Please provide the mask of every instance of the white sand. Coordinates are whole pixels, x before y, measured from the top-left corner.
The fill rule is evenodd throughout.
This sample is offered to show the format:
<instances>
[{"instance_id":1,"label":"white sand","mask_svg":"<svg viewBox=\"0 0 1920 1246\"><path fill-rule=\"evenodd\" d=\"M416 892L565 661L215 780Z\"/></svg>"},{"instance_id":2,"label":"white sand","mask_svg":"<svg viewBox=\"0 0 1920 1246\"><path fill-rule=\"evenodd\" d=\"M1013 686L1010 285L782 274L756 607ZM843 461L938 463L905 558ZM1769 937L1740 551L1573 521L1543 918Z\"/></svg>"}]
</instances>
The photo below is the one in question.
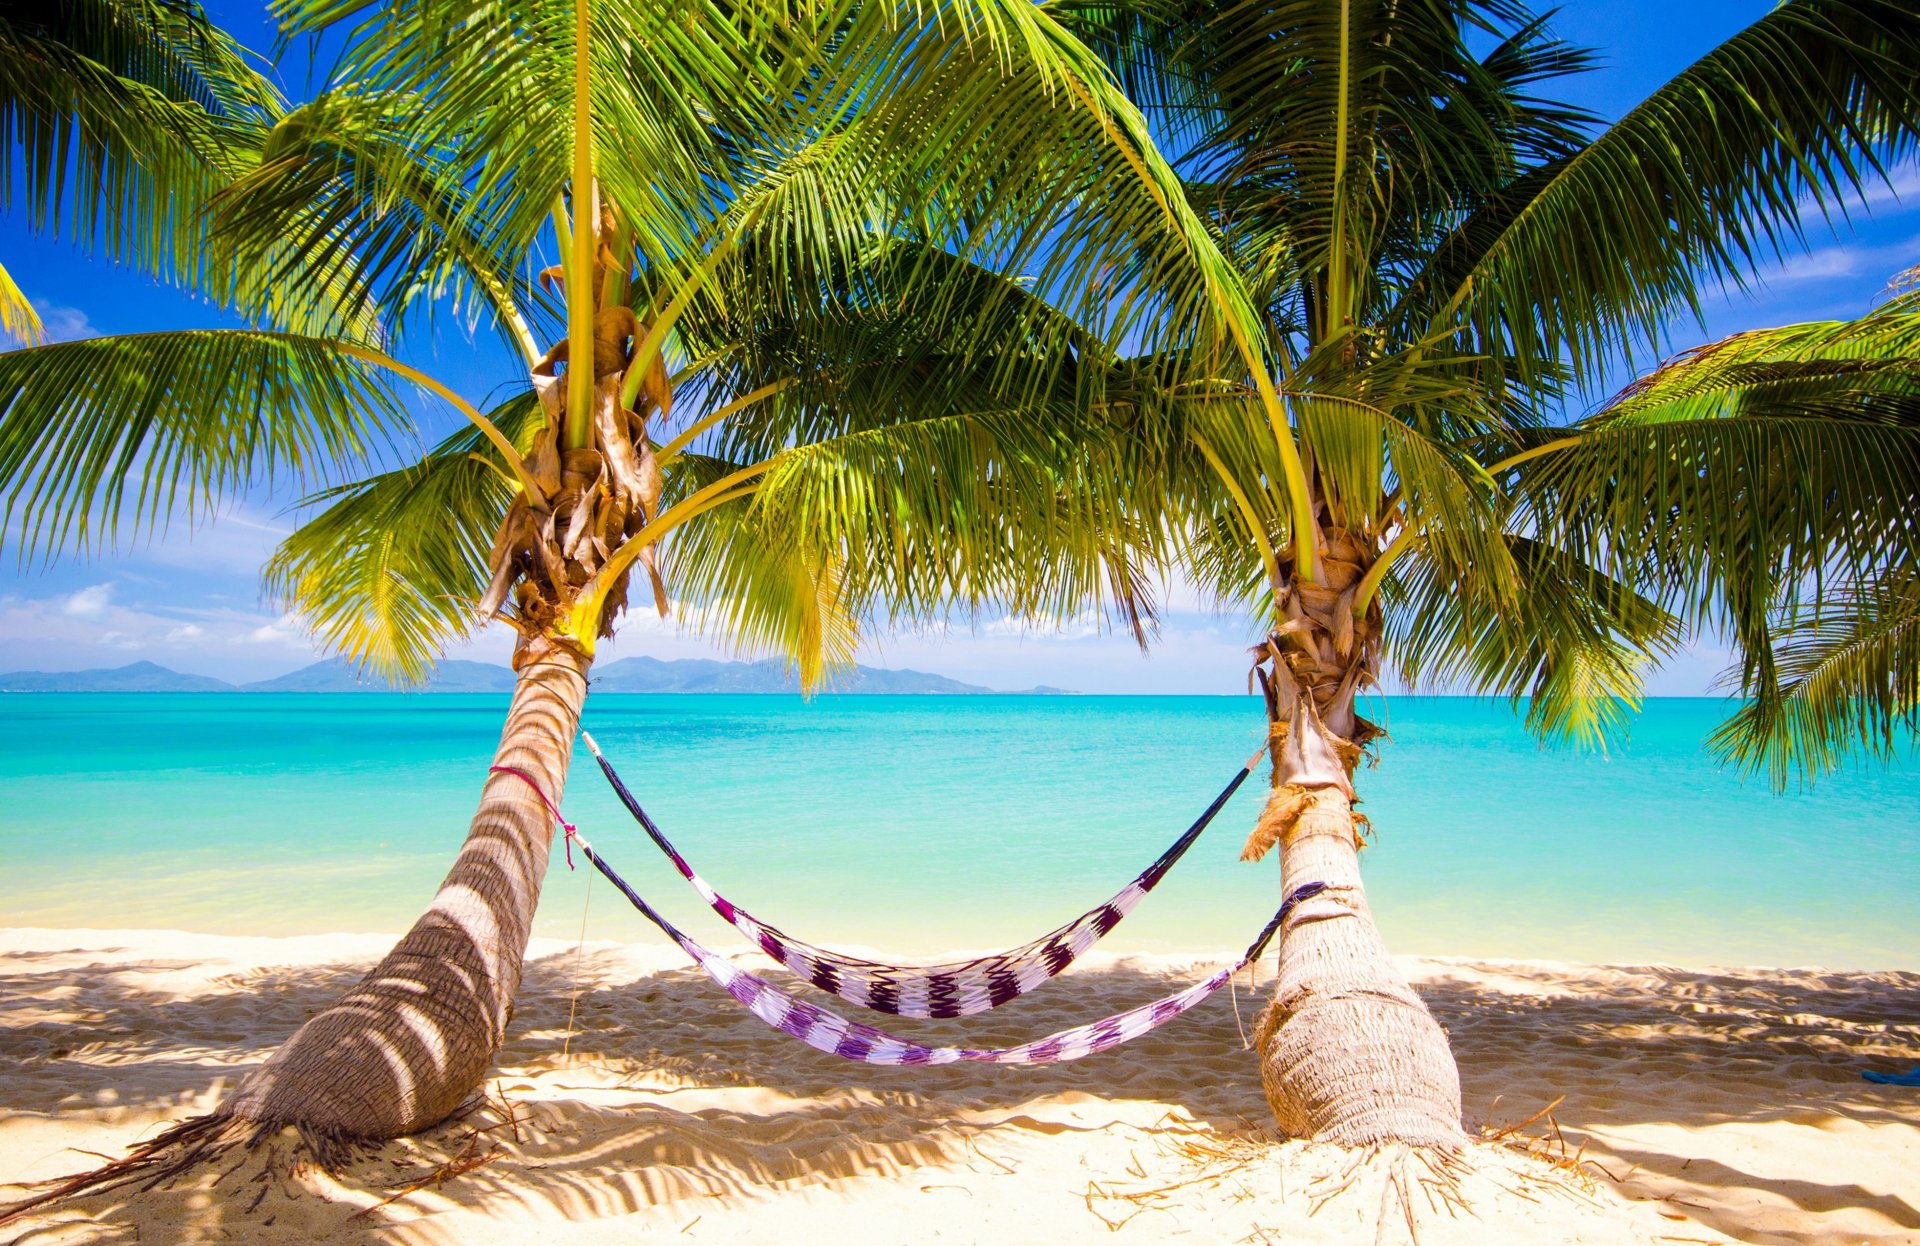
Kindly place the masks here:
<instances>
[{"instance_id":1,"label":"white sand","mask_svg":"<svg viewBox=\"0 0 1920 1246\"><path fill-rule=\"evenodd\" d=\"M817 1054L767 1031L664 947L538 944L493 1091L512 1106L518 1134L487 1109L355 1165L339 1181L314 1173L273 1181L260 1155L210 1190L214 1173L148 1194L116 1193L0 1228L0 1243L236 1241L587 1244L639 1241L882 1243L1228 1242L1393 1243L1920 1242L1920 1090L1869 1085L1858 1070L1920 1063L1920 974L1411 961L1408 967L1451 1034L1462 1065L1469 1125L1490 1130L1525 1119L1565 1095L1550 1117L1469 1152L1459 1174L1438 1173L1419 1159L1276 1142L1228 994L1146 1039L1074 1065L875 1070ZM29 1181L71 1172L216 1102L222 1089L345 985L391 942L386 937L231 938L148 931L0 930L0 1180ZM898 1023L903 1032L943 1040L1015 1042L1145 1001L1197 975L1191 958L1094 958L1039 994L981 1019ZM452 1157L492 1154L487 1164L359 1215ZM1239 1011L1249 1025L1258 1005L1242 990Z\"/></svg>"}]
</instances>

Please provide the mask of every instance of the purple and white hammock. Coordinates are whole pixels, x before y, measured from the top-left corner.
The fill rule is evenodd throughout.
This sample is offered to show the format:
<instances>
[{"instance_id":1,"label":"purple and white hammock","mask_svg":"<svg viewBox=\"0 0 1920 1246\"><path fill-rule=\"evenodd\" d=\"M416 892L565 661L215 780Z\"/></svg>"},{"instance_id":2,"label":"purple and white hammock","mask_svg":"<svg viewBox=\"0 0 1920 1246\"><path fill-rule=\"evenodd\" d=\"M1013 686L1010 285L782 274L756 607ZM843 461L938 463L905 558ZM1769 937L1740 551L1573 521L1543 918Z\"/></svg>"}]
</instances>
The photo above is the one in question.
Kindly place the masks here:
<instances>
[{"instance_id":1,"label":"purple and white hammock","mask_svg":"<svg viewBox=\"0 0 1920 1246\"><path fill-rule=\"evenodd\" d=\"M756 948L818 988L857 1005L883 1013L918 1018L955 1018L986 1012L1038 987L1063 971L1133 912L1188 850L1267 753L1263 745L1201 815L1161 856L1113 897L1062 926L1020 947L973 960L924 966L904 966L866 960L809 944L757 919L719 894L697 873L649 817L586 732L582 736L616 794L642 828L715 913L735 927ZM662 922L662 927L707 966L707 954ZM765 1020L766 1014L740 994L733 983L709 966L710 973ZM1217 983L1168 1015L1176 1015L1218 987ZM722 960L725 972L758 983ZM795 1008L812 1008L793 1000Z\"/></svg>"},{"instance_id":2,"label":"purple and white hammock","mask_svg":"<svg viewBox=\"0 0 1920 1246\"><path fill-rule=\"evenodd\" d=\"M579 835L569 830L570 839L579 843L589 862L618 889L638 911L674 940L727 994L769 1026L822 1052L873 1066L926 1066L965 1062L1000 1064L1041 1064L1080 1059L1144 1035L1199 1005L1229 982L1235 973L1258 958L1296 905L1326 889L1326 883L1311 881L1288 894L1278 911L1238 962L1179 992L1152 1003L1016 1046L1003 1048L936 1047L920 1044L807 1002L711 952L657 913Z\"/></svg>"}]
</instances>

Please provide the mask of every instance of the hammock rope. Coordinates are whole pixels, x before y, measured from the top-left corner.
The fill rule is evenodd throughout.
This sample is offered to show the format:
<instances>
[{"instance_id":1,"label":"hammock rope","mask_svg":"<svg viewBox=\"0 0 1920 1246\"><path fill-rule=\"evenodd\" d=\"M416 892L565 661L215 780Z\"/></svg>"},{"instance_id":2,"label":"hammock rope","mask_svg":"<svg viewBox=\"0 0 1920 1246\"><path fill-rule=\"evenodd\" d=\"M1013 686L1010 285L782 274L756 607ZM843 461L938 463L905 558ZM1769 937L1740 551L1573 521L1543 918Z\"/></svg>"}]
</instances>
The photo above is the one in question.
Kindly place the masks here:
<instances>
[{"instance_id":1,"label":"hammock rope","mask_svg":"<svg viewBox=\"0 0 1920 1246\"><path fill-rule=\"evenodd\" d=\"M980 1014L1036 989L1064 970L1133 912L1194 844L1268 752L1264 743L1198 818L1156 860L1112 898L1054 930L1014 949L967 961L915 966L871 961L812 945L760 920L722 896L698 874L642 808L588 732L581 734L617 796L646 834L715 913L741 933L751 945L814 986L858 1006L887 1014L919 1018L953 1018Z\"/></svg>"},{"instance_id":2,"label":"hammock rope","mask_svg":"<svg viewBox=\"0 0 1920 1246\"><path fill-rule=\"evenodd\" d=\"M658 913L576 831L571 837L578 841L587 860L626 897L632 906L676 942L716 984L767 1026L820 1052L874 1066L929 1066L965 1062L1011 1065L1067 1062L1099 1053L1149 1033L1194 1008L1226 985L1239 970L1258 958L1297 905L1327 889L1326 882L1308 882L1292 891L1240 960L1176 994L1096 1021L1009 1048L981 1048L923 1045L802 1000L708 950Z\"/></svg>"}]
</instances>

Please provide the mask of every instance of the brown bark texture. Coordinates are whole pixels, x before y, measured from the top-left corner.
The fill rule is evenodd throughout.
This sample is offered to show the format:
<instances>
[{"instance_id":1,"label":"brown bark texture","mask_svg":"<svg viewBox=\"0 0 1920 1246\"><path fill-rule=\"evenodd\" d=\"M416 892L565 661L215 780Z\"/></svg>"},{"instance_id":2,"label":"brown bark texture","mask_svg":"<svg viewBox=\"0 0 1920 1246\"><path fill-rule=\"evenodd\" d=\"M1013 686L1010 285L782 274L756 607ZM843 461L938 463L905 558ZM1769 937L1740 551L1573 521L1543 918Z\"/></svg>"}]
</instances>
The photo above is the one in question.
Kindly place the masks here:
<instances>
[{"instance_id":1,"label":"brown bark texture","mask_svg":"<svg viewBox=\"0 0 1920 1246\"><path fill-rule=\"evenodd\" d=\"M524 466L537 491L524 491L514 499L497 532L490 556L492 577L477 610L493 617L511 600L515 610L509 621L529 640L564 630L574 604L596 583L612 554L659 516L663 481L653 450L649 420L670 414L672 397L661 355L652 356L631 408L622 403L622 385L652 324L607 295L624 290L632 261L631 247L615 256L613 207L601 196L592 288L595 305L591 410L582 422L585 444L567 444L566 379L558 365L575 366L567 339L556 342L529 377L547 418L525 457ZM629 576L623 573L612 583L596 623L598 636L609 636L626 601ZM653 543L637 555L660 616L665 617L670 605ZM559 268L541 273L543 285L554 280Z\"/></svg>"},{"instance_id":2,"label":"brown bark texture","mask_svg":"<svg viewBox=\"0 0 1920 1246\"><path fill-rule=\"evenodd\" d=\"M212 1113L180 1123L118 1159L0 1213L0 1223L83 1194L163 1181L285 1127L295 1127L323 1165L341 1158L353 1144L402 1136L436 1125L457 1110L480 1084L507 1029L555 830L544 797L560 802L586 692L594 637L608 635L625 602L629 576L624 570L607 583L593 618L574 617L606 579L610 556L659 516L663 478L653 455L647 420L670 410L668 379L658 354L651 359L632 410L622 402L622 381L649 326L624 304L633 256L616 229L612 206L595 195L599 207L576 223L596 230L592 410L577 425L587 444L567 445L561 364L568 361L568 342L560 342L533 368L530 379L547 418L520 464L525 485L507 510L490 555L491 578L477 613L503 619L518 630L515 690L495 758L489 774L463 846L429 908L383 960L339 1001L310 1019ZM668 608L665 588L650 544L639 559L662 615Z\"/></svg>"},{"instance_id":3,"label":"brown bark texture","mask_svg":"<svg viewBox=\"0 0 1920 1246\"><path fill-rule=\"evenodd\" d=\"M515 774L491 772L466 840L431 905L387 956L339 1001L309 1020L222 1104L218 1114L268 1125L294 1125L317 1135L379 1140L411 1133L445 1120L480 1083L506 1031L555 828L538 792ZM494 763L525 772L556 804L561 799L587 685L588 660L569 647L556 646L521 669Z\"/></svg>"},{"instance_id":4,"label":"brown bark texture","mask_svg":"<svg viewBox=\"0 0 1920 1246\"><path fill-rule=\"evenodd\" d=\"M1272 734L1273 791L1243 855L1253 861L1278 846L1287 891L1318 881L1327 889L1296 907L1281 934L1276 990L1256 1029L1263 1085L1280 1127L1291 1136L1355 1146L1391 1141L1451 1148L1464 1143L1458 1071L1445 1034L1391 958L1369 910L1359 867L1362 818L1354 812L1353 769L1378 729L1356 713L1356 698L1380 670L1381 630L1377 601L1354 611L1355 591L1375 555L1376 543L1361 534L1337 530L1325 534L1317 584L1284 577L1278 588L1280 623L1256 655L1256 675L1266 699Z\"/></svg>"}]
</instances>

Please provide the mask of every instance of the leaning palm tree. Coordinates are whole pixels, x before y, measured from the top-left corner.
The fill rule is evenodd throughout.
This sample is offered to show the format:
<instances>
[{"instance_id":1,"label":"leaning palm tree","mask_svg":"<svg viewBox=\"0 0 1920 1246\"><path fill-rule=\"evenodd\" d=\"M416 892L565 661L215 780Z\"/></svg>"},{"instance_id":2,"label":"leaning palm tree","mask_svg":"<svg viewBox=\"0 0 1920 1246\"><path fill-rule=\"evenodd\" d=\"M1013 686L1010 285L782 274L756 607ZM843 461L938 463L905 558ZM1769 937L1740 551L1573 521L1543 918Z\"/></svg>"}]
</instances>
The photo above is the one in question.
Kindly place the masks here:
<instances>
[{"instance_id":1,"label":"leaning palm tree","mask_svg":"<svg viewBox=\"0 0 1920 1246\"><path fill-rule=\"evenodd\" d=\"M1717 500L1744 490L1756 541L1781 534L1763 518L1792 482L1755 483L1760 459L1713 457L1703 421L1675 421L1665 439L1624 431L1642 394L1587 429L1557 426L1568 402L1690 310L1703 280L1740 281L1800 238L1802 205L1828 211L1913 148L1920 129L1920 21L1909 6L1872 0L1792 0L1717 47L1609 127L1544 93L1555 79L1588 68L1588 55L1552 37L1548 19L1511 0L1344 0L1226 8L1147 1L1067 10L1173 144L1193 209L1206 215L1264 327L1261 362L1278 383L1199 350L1177 323L1153 343L1161 382L1134 410L1136 498L1190 533L1184 560L1197 577L1262 622L1253 664L1273 731L1274 791L1245 850L1251 860L1277 847L1287 887L1324 886L1297 909L1281 938L1276 992L1258 1030L1266 1095L1287 1133L1356 1145L1387 1139L1452 1146L1462 1139L1458 1077L1444 1034L1388 956L1362 889L1355 769L1381 730L1360 713L1360 697L1389 674L1526 700L1527 724L1543 736L1598 740L1624 723L1646 670L1698 623L1753 607L1753 590L1682 548L1716 520L1703 503L1667 510L1689 473L1704 473ZM1737 534L1728 528L1700 542L1718 555Z\"/></svg>"},{"instance_id":2,"label":"leaning palm tree","mask_svg":"<svg viewBox=\"0 0 1920 1246\"><path fill-rule=\"evenodd\" d=\"M439 1122L477 1086L506 1029L597 642L611 634L634 585L664 614L676 598L702 607L736 641L786 651L816 680L873 613L960 610L989 599L1037 609L1098 595L1141 613L1137 558L1158 536L1086 483L1084 412L1099 412L1116 341L1158 316L1207 325L1196 340L1244 350L1259 330L1210 239L1111 77L1045 13L1017 1L937 5L703 6L683 15L631 0L503 5L489 0L425 0L376 8L314 0L281 9L289 35L344 30L345 52L327 92L278 120L209 209L214 243L271 289L318 289L317 308L347 308L330 332L173 333L40 347L0 356L10 495L56 550L116 515L129 489L150 519L181 491L198 504L293 444L276 412L323 410L353 432L384 426L395 384L412 384L449 402L467 425L413 463L335 486L273 560L269 580L333 647L387 675L419 676L448 642L493 621L516 629L516 692L467 840L427 913L365 980L305 1025L210 1116L178 1128L134 1158L137 1171L186 1162L265 1127L295 1125L312 1141L393 1137ZM448 313L493 325L519 362L509 397L488 411L388 352ZM253 373L228 372L248 349L259 357Z\"/></svg>"}]
</instances>

